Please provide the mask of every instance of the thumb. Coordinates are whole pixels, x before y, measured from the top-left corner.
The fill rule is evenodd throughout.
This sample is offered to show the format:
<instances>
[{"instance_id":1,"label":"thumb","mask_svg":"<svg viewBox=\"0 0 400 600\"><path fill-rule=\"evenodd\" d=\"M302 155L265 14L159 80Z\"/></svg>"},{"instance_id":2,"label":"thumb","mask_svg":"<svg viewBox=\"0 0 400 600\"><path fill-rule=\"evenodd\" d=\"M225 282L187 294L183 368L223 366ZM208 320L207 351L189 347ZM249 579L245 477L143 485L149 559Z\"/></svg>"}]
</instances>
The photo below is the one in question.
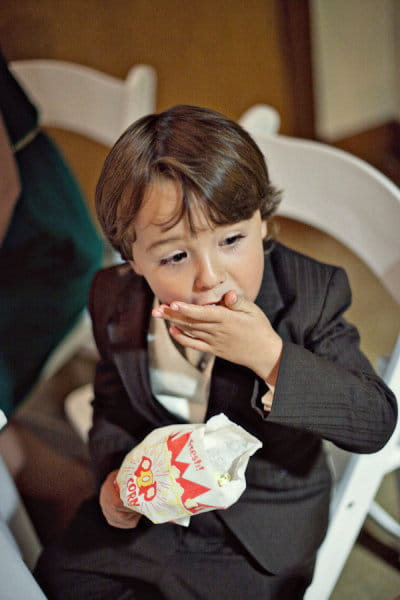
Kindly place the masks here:
<instances>
[{"instance_id":1,"label":"thumb","mask_svg":"<svg viewBox=\"0 0 400 600\"><path fill-rule=\"evenodd\" d=\"M253 303L251 303L242 296L237 294L234 290L231 290L225 294L224 301L226 307L232 310L248 313L252 311Z\"/></svg>"}]
</instances>

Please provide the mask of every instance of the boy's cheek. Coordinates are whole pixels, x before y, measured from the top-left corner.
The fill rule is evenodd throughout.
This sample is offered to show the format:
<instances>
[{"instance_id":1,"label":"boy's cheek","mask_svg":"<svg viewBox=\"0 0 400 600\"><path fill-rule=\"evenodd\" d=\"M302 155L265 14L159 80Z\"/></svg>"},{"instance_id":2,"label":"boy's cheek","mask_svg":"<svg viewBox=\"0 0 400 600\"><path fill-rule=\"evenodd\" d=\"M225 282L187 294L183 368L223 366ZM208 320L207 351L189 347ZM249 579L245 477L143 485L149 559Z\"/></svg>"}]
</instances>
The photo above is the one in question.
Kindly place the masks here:
<instances>
[{"instance_id":1,"label":"boy's cheek","mask_svg":"<svg viewBox=\"0 0 400 600\"><path fill-rule=\"evenodd\" d=\"M138 275L143 275L143 274L140 269L138 265L136 264L134 260L129 260L131 261L128 261L130 265L134 272Z\"/></svg>"}]
</instances>

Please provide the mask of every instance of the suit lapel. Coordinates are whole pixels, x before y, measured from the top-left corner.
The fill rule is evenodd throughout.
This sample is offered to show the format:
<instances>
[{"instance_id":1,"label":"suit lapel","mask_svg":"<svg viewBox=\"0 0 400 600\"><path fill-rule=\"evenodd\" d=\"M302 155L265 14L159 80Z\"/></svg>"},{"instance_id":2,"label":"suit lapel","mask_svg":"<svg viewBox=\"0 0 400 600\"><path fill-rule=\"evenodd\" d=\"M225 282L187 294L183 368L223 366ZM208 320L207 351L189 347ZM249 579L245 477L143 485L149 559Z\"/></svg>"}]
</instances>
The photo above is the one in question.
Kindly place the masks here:
<instances>
[{"instance_id":1,"label":"suit lapel","mask_svg":"<svg viewBox=\"0 0 400 600\"><path fill-rule=\"evenodd\" d=\"M231 363L220 358L216 358L212 375L209 403L206 419L220 412L229 413L233 416L245 405L249 406L248 402L252 403L253 398L258 396L260 383L254 372L243 366ZM270 254L266 254L265 263L261 288L255 302L267 316L273 325L284 304L275 275ZM241 414L237 419L244 419L247 417Z\"/></svg>"},{"instance_id":2,"label":"suit lapel","mask_svg":"<svg viewBox=\"0 0 400 600\"><path fill-rule=\"evenodd\" d=\"M260 290L255 302L263 311L267 316L271 323L274 324L277 315L284 306L284 302L281 295L271 258L273 251L265 255L265 262L262 282Z\"/></svg>"},{"instance_id":3,"label":"suit lapel","mask_svg":"<svg viewBox=\"0 0 400 600\"><path fill-rule=\"evenodd\" d=\"M160 403L156 401L152 393L149 379L148 362L147 335L153 299L153 294L142 277L138 277L132 273L129 281L120 297L116 308L107 326L113 359L132 403L137 411L156 426L172 423L171 416Z\"/></svg>"}]
</instances>

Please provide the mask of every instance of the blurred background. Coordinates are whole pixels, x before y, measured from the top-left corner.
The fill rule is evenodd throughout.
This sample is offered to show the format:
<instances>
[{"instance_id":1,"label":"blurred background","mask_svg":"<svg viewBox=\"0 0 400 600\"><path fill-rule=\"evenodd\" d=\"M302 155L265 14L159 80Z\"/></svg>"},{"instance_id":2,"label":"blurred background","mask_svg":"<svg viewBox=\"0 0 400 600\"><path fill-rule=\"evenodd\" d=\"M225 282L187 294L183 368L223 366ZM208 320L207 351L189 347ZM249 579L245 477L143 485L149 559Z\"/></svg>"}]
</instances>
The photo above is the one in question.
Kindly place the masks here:
<instances>
[{"instance_id":1,"label":"blurred background","mask_svg":"<svg viewBox=\"0 0 400 600\"><path fill-rule=\"evenodd\" d=\"M178 103L197 104L213 108L236 120L251 105L262 102L274 106L281 115L281 133L331 142L365 158L395 178L399 179L400 67L400 3L396 0L192 0L183 3L179 0L87 0L83 3L78 0L3 0L0 9L0 44L7 59L51 58L79 63L121 78L137 63L151 64L157 72L157 109L161 110ZM104 154L78 147L74 140L73 151L67 153L91 201L93 194L93 184Z\"/></svg>"}]
</instances>

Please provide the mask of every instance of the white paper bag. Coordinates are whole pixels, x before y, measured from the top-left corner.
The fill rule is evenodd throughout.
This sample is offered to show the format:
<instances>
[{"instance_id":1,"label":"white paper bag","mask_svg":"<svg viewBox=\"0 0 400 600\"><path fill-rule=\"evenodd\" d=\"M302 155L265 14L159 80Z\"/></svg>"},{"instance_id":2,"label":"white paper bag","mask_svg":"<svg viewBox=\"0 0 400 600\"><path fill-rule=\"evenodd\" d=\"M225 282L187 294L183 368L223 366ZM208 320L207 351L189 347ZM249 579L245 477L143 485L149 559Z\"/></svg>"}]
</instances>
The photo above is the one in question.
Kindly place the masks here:
<instances>
[{"instance_id":1,"label":"white paper bag","mask_svg":"<svg viewBox=\"0 0 400 600\"><path fill-rule=\"evenodd\" d=\"M154 523L161 523L171 521L185 526L189 525L190 517L198 513L218 509L224 509L236 502L245 489L245 472L249 459L262 445L260 441L245 430L231 421L223 414L219 414L204 424L175 425L159 428L150 433L142 442L127 454L118 473L117 482L124 505L144 515Z\"/></svg>"}]
</instances>

